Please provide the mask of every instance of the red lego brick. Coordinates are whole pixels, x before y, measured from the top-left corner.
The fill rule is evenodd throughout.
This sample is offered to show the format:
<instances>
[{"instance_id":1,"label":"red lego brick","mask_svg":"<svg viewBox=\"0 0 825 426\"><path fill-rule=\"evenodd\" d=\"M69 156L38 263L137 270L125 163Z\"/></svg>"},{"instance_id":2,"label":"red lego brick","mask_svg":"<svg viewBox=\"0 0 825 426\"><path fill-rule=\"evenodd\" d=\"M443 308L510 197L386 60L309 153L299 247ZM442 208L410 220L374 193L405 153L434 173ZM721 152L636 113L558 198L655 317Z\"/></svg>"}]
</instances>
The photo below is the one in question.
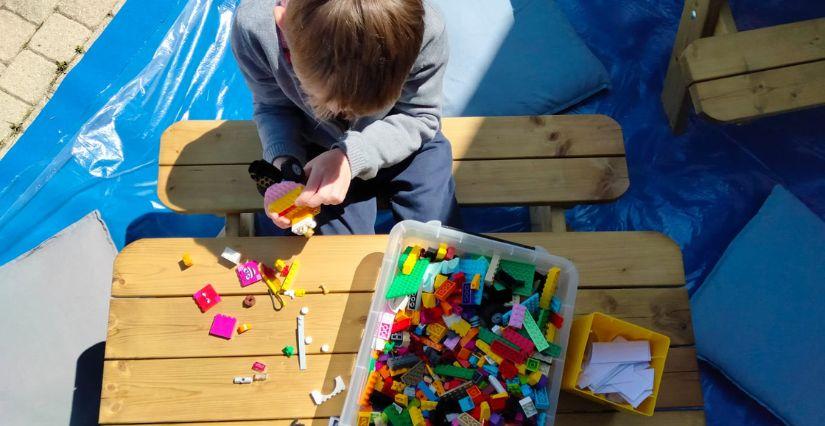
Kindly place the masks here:
<instances>
[{"instance_id":1,"label":"red lego brick","mask_svg":"<svg viewBox=\"0 0 825 426\"><path fill-rule=\"evenodd\" d=\"M555 328L560 329L562 327L564 319L563 317L553 312L550 312L549 321L553 324Z\"/></svg>"},{"instance_id":2,"label":"red lego brick","mask_svg":"<svg viewBox=\"0 0 825 426\"><path fill-rule=\"evenodd\" d=\"M447 299L457 287L455 283L452 281L447 280L441 285L435 293L435 297L441 301L446 301Z\"/></svg>"},{"instance_id":3,"label":"red lego brick","mask_svg":"<svg viewBox=\"0 0 825 426\"><path fill-rule=\"evenodd\" d=\"M400 331L405 330L409 328L411 323L411 319L407 317L400 319L396 319L393 324L391 329L391 333L394 333Z\"/></svg>"},{"instance_id":4,"label":"red lego brick","mask_svg":"<svg viewBox=\"0 0 825 426\"><path fill-rule=\"evenodd\" d=\"M518 370L513 363L505 359L499 366L499 370L503 378L508 379L515 377L518 373Z\"/></svg>"},{"instance_id":5,"label":"red lego brick","mask_svg":"<svg viewBox=\"0 0 825 426\"><path fill-rule=\"evenodd\" d=\"M484 395L481 391L477 386L473 385L467 389L467 393L477 406L481 401L484 400Z\"/></svg>"},{"instance_id":6,"label":"red lego brick","mask_svg":"<svg viewBox=\"0 0 825 426\"><path fill-rule=\"evenodd\" d=\"M492 351L498 355L506 359L511 361L516 364L521 364L526 360L527 354L523 352L517 351L508 345L499 340L495 340L491 346Z\"/></svg>"},{"instance_id":7,"label":"red lego brick","mask_svg":"<svg viewBox=\"0 0 825 426\"><path fill-rule=\"evenodd\" d=\"M512 328L508 327L503 330L503 337L514 344L530 354L532 354L535 350L535 346L531 340L523 336Z\"/></svg>"}]
</instances>

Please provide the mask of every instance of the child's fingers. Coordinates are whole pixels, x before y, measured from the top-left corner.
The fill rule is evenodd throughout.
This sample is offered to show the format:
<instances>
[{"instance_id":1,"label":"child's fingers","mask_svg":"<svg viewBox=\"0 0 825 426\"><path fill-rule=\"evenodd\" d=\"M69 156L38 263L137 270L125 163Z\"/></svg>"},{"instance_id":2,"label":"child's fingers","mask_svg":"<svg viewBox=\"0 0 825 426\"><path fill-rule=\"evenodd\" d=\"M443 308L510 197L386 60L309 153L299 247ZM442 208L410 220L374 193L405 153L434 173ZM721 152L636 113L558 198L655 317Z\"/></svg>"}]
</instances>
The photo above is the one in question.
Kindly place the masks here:
<instances>
[{"instance_id":1,"label":"child's fingers","mask_svg":"<svg viewBox=\"0 0 825 426\"><path fill-rule=\"evenodd\" d=\"M272 220L275 225L282 229L287 229L291 227L291 223L290 220L275 213L267 212L266 213L268 217Z\"/></svg>"},{"instance_id":2,"label":"child's fingers","mask_svg":"<svg viewBox=\"0 0 825 426\"><path fill-rule=\"evenodd\" d=\"M309 173L307 183L304 189L301 194L297 198L294 205L301 206L310 206L308 202L317 192L321 184L323 177L319 171L315 173Z\"/></svg>"}]
</instances>

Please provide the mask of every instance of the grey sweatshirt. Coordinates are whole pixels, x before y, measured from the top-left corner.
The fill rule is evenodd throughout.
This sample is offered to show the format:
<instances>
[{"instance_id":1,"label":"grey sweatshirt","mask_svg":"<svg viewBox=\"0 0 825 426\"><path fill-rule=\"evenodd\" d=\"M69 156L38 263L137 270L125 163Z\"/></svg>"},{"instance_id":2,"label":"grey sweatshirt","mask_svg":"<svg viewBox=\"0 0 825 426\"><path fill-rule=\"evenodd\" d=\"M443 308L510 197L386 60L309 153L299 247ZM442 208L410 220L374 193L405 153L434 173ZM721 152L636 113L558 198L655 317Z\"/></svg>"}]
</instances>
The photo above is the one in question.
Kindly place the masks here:
<instances>
[{"instance_id":1,"label":"grey sweatshirt","mask_svg":"<svg viewBox=\"0 0 825 426\"><path fill-rule=\"evenodd\" d=\"M231 46L238 64L253 95L253 114L262 144L264 159L271 162L275 157L292 156L303 162L307 161L306 143L316 143L326 148L341 148L348 157L353 177L371 179L381 169L399 163L418 150L423 143L433 138L440 128L443 77L448 56L448 47L444 23L438 12L425 1L425 30L421 51L404 86L400 99L392 106L376 115L356 118L347 129L334 122L318 120L315 116L289 62L280 45L274 15L274 7L279 0L244 0L237 8L232 27Z\"/></svg>"}]
</instances>

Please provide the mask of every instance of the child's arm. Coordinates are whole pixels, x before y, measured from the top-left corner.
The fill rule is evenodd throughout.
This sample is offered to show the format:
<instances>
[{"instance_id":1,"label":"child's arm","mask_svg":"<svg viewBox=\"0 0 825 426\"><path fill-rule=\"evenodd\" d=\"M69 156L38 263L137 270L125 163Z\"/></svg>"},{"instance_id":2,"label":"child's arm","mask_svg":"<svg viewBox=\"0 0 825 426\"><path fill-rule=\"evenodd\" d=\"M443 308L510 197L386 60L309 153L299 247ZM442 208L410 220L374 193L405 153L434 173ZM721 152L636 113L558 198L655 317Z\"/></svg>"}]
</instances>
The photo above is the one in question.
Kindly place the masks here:
<instances>
[{"instance_id":1,"label":"child's arm","mask_svg":"<svg viewBox=\"0 0 825 426\"><path fill-rule=\"evenodd\" d=\"M419 149L424 141L431 140L439 130L441 113L443 79L448 55L447 37L442 23L438 28L433 28L430 34L425 33L424 44L418 59L403 89L401 97L391 112L385 117L369 125L361 131L349 131L344 139L334 146L343 150L348 158L352 176L367 179L374 177L381 168L385 168L401 162Z\"/></svg>"},{"instance_id":2,"label":"child's arm","mask_svg":"<svg viewBox=\"0 0 825 426\"><path fill-rule=\"evenodd\" d=\"M237 62L247 84L253 95L253 118L256 123L263 150L263 158L270 163L277 157L292 156L302 163L306 162L306 152L301 140L302 112L293 102L284 95L270 69L262 46L257 42L252 40L250 32L240 25L236 15L231 34L231 46ZM274 49L279 49L278 45L270 47Z\"/></svg>"}]
</instances>

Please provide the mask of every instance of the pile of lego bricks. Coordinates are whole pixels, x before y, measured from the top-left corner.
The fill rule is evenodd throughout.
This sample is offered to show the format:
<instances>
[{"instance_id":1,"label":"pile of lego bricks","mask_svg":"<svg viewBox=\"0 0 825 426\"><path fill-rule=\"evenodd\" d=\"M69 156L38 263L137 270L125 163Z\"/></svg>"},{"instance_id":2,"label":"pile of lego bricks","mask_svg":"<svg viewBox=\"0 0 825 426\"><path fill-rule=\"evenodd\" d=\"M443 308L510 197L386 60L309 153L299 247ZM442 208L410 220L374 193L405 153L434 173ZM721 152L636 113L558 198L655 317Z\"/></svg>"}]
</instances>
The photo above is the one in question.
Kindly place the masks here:
<instances>
[{"instance_id":1,"label":"pile of lego bricks","mask_svg":"<svg viewBox=\"0 0 825 426\"><path fill-rule=\"evenodd\" d=\"M561 270L555 266L542 275L534 265L470 254L457 256L455 249L442 244L436 249L425 249L419 246L407 247L399 259L398 267L387 294L387 310L381 316L372 348L371 372L359 401L358 425L380 424L405 425L446 424L468 425L517 423L545 425L548 409L557 402L548 399L553 358L560 356L561 347L554 343L556 331L562 327L561 302L555 295Z\"/></svg>"}]
</instances>

